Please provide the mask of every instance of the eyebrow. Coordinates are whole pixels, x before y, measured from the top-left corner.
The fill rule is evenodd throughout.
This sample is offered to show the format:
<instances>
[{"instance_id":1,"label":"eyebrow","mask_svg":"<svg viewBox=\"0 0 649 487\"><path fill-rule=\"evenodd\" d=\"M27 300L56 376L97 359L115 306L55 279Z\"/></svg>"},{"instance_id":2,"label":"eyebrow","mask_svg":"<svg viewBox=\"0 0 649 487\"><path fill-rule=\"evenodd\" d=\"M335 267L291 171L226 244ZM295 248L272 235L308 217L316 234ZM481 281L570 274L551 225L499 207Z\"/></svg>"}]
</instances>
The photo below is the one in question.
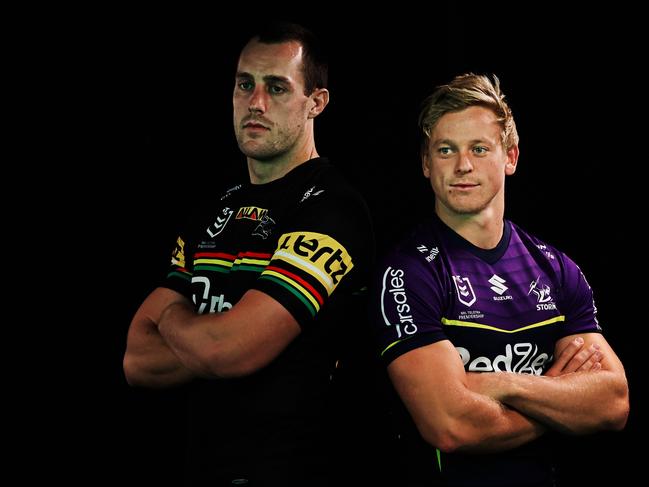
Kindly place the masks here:
<instances>
[{"instance_id":1,"label":"eyebrow","mask_svg":"<svg viewBox=\"0 0 649 487\"><path fill-rule=\"evenodd\" d=\"M288 84L292 84L289 78L283 76L273 75L267 75L262 78L264 82L269 83L274 82L278 82ZM236 78L249 78L254 79L253 75L247 72L236 72Z\"/></svg>"},{"instance_id":2,"label":"eyebrow","mask_svg":"<svg viewBox=\"0 0 649 487\"><path fill-rule=\"evenodd\" d=\"M437 140L433 141L431 145L434 146L440 145L444 144L452 146L457 145L455 142L449 139L440 139L442 140ZM473 145L483 143L492 144L495 142L488 140L490 139L483 138L481 139L474 139L470 141L469 140L469 145Z\"/></svg>"}]
</instances>

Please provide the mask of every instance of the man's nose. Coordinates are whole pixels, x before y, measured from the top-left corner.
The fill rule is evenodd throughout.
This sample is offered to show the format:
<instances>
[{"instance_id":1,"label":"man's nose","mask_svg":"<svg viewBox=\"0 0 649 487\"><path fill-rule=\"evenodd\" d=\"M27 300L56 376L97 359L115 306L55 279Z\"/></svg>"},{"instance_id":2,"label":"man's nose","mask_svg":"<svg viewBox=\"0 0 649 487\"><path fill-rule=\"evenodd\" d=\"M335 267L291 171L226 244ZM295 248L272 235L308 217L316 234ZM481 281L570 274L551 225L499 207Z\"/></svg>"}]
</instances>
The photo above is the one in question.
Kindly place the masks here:
<instances>
[{"instance_id":1,"label":"man's nose","mask_svg":"<svg viewBox=\"0 0 649 487\"><path fill-rule=\"evenodd\" d=\"M251 113L255 112L260 113L265 113L267 108L267 95L264 88L261 86L257 86L252 94L250 98L248 111Z\"/></svg>"}]
</instances>

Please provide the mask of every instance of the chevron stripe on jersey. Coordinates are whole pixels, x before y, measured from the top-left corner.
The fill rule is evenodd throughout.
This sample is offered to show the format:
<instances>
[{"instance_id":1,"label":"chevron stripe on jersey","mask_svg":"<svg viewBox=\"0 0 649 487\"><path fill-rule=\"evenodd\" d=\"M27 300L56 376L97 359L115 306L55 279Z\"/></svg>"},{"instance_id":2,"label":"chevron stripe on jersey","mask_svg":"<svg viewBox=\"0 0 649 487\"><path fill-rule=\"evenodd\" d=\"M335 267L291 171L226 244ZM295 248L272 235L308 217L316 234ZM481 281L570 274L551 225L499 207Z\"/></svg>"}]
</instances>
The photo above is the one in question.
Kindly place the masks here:
<instances>
[{"instance_id":1,"label":"chevron stripe on jersey","mask_svg":"<svg viewBox=\"0 0 649 487\"><path fill-rule=\"evenodd\" d=\"M240 252L236 255L220 252L200 252L195 254L193 263L195 270L205 270L226 273L238 271L250 271L260 273L270 263L271 253L245 252Z\"/></svg>"},{"instance_id":2,"label":"chevron stripe on jersey","mask_svg":"<svg viewBox=\"0 0 649 487\"><path fill-rule=\"evenodd\" d=\"M282 286L298 298L307 308L313 317L318 312L325 299L333 292L344 275L348 273L354 266L346 249L332 237L323 234L310 232L292 232L281 235L278 246L273 255L269 266L262 272L260 279L270 280Z\"/></svg>"}]
</instances>

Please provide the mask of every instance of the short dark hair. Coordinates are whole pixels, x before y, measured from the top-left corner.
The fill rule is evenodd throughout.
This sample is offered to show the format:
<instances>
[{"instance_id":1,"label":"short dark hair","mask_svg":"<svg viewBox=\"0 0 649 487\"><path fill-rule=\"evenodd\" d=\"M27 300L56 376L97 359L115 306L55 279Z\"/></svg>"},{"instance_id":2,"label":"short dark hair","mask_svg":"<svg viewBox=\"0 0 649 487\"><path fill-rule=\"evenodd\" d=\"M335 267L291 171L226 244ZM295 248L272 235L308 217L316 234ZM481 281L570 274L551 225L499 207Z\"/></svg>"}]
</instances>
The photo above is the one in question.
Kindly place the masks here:
<instances>
[{"instance_id":1,"label":"short dark hair","mask_svg":"<svg viewBox=\"0 0 649 487\"><path fill-rule=\"evenodd\" d=\"M264 44L274 44L292 41L300 43L303 49L302 70L305 88L305 95L310 95L316 88L327 88L328 74L328 65L325 53L319 40L314 33L302 26L294 23L281 21L273 21L263 26L251 39L255 39Z\"/></svg>"}]
</instances>

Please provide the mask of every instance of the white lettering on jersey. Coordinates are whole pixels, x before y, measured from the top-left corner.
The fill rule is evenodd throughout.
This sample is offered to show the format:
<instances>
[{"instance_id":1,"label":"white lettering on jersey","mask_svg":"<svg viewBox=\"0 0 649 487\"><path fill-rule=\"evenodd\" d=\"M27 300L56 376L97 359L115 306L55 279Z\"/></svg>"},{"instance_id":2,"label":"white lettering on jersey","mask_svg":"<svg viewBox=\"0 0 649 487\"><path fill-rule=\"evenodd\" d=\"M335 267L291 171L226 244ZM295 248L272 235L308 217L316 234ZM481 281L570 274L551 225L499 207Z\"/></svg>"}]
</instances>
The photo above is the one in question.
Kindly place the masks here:
<instances>
[{"instance_id":1,"label":"white lettering on jersey","mask_svg":"<svg viewBox=\"0 0 649 487\"><path fill-rule=\"evenodd\" d=\"M536 375L541 375L543 372L543 366L550 358L547 353L542 353L538 355L538 346L531 343L525 342L526 343L507 344L505 348L505 353L497 356L492 360L484 356L480 356L472 359L469 350L463 347L456 347L456 348L467 371L472 372L507 372L524 373Z\"/></svg>"},{"instance_id":2,"label":"white lettering on jersey","mask_svg":"<svg viewBox=\"0 0 649 487\"><path fill-rule=\"evenodd\" d=\"M209 296L210 286L210 282L208 278L203 276L194 276L192 279L192 284L200 283L204 286L200 304L197 310L198 314L203 314L205 312L208 302L210 305L208 313L222 312L232 308L232 303L225 301L225 297L222 293L218 296ZM193 293L192 298L195 305L197 304L197 297L196 293Z\"/></svg>"},{"instance_id":3,"label":"white lettering on jersey","mask_svg":"<svg viewBox=\"0 0 649 487\"><path fill-rule=\"evenodd\" d=\"M410 312L411 308L407 301L407 297L404 286L405 283L403 278L405 273L402 269L395 269L388 267L383 275L381 295L381 311L384 321L387 326L395 326L398 338L402 338L402 331L409 335L414 334L418 329ZM386 305L395 308L400 322L394 324L390 322L386 314ZM386 293L391 294L391 299L387 298Z\"/></svg>"}]
</instances>

